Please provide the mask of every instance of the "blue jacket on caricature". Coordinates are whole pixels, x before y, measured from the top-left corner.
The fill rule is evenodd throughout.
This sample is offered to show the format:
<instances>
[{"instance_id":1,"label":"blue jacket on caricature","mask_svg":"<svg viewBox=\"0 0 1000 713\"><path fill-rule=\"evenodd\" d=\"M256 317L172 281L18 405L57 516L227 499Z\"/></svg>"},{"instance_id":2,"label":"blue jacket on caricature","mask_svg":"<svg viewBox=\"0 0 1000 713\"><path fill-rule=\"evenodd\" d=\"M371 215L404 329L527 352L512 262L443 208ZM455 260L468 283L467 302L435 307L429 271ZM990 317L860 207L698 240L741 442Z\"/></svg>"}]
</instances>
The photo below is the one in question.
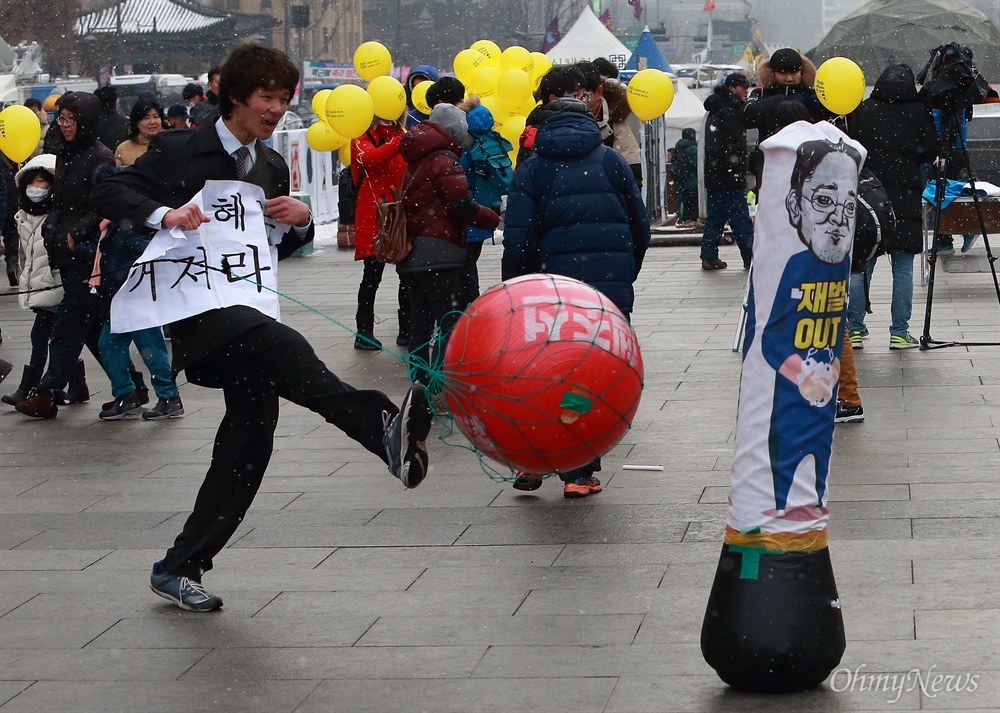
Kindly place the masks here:
<instances>
[{"instance_id":1,"label":"blue jacket on caricature","mask_svg":"<svg viewBox=\"0 0 1000 713\"><path fill-rule=\"evenodd\" d=\"M467 115L467 121L470 140L477 140L486 135L493 134L494 118L489 110L482 106L476 106ZM473 147L468 147L463 152L460 158L460 162L466 174L472 194L478 203L499 212L499 205L491 205L480 193L479 188L480 184L474 173L473 161L474 153ZM483 242L494 237L493 231L467 226L467 241L472 242ZM509 149L510 145L506 140L496 135L501 143ZM508 170L512 178L513 173L513 166ZM508 187L511 179L507 178Z\"/></svg>"},{"instance_id":2,"label":"blue jacket on caricature","mask_svg":"<svg viewBox=\"0 0 1000 713\"><path fill-rule=\"evenodd\" d=\"M630 167L621 155L603 144L598 124L589 114L562 112L542 121L535 139L535 154L516 169L509 197L505 221L502 275L504 280L534 272L552 273L576 278L598 289L624 312L632 312L634 300L633 284L638 274L649 243L650 231L648 216Z\"/></svg>"}]
</instances>

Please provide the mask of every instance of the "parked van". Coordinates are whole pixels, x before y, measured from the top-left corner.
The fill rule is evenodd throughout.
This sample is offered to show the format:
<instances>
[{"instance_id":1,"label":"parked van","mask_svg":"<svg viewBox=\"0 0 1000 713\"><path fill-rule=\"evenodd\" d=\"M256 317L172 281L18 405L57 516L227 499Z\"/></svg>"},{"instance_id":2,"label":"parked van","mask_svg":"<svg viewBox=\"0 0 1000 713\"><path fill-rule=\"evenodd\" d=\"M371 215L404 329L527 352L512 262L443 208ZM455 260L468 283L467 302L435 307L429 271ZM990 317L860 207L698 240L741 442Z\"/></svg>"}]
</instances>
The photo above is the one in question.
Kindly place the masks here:
<instances>
[{"instance_id":1,"label":"parked van","mask_svg":"<svg viewBox=\"0 0 1000 713\"><path fill-rule=\"evenodd\" d=\"M136 100L143 95L155 98L165 110L169 105L183 103L182 92L184 87L194 80L179 74L132 74L114 76L110 77L110 85L115 87L118 93L119 105L119 111L127 116Z\"/></svg>"}]
</instances>

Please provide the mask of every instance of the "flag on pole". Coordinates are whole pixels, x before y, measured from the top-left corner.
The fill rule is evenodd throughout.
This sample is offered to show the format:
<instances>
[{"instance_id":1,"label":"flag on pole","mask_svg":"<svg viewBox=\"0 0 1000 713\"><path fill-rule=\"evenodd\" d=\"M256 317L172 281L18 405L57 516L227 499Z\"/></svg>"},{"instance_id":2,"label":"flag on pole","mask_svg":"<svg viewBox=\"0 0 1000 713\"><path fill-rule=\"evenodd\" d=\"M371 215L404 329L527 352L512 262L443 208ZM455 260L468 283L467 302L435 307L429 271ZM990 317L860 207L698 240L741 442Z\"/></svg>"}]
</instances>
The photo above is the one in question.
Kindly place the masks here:
<instances>
[{"instance_id":1,"label":"flag on pole","mask_svg":"<svg viewBox=\"0 0 1000 713\"><path fill-rule=\"evenodd\" d=\"M541 53L546 53L561 40L558 15L555 15L550 21L547 26L545 35L541 49Z\"/></svg>"},{"instance_id":2,"label":"flag on pole","mask_svg":"<svg viewBox=\"0 0 1000 713\"><path fill-rule=\"evenodd\" d=\"M642 4L641 0L628 0L628 4L633 7L634 16L636 19L640 19L643 11Z\"/></svg>"},{"instance_id":3,"label":"flag on pole","mask_svg":"<svg viewBox=\"0 0 1000 713\"><path fill-rule=\"evenodd\" d=\"M705 4L703 10L703 11L708 12L712 12L715 8L715 0L705 0Z\"/></svg>"},{"instance_id":4,"label":"flag on pole","mask_svg":"<svg viewBox=\"0 0 1000 713\"><path fill-rule=\"evenodd\" d=\"M611 14L609 9L605 9L603 13L599 17L600 22L609 29L612 29L612 21Z\"/></svg>"}]
</instances>

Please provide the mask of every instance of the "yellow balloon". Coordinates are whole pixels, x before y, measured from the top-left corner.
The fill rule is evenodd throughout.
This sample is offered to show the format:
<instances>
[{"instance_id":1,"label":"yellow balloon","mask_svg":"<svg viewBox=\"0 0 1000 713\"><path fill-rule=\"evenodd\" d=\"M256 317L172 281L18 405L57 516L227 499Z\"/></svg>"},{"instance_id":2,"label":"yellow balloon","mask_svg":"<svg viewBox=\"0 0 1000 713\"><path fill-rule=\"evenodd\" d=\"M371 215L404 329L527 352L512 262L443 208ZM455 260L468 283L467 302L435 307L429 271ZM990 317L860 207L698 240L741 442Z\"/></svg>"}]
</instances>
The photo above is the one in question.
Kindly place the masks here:
<instances>
[{"instance_id":1,"label":"yellow balloon","mask_svg":"<svg viewBox=\"0 0 1000 713\"><path fill-rule=\"evenodd\" d=\"M484 66L490 66L495 68L499 67L501 52L500 47L495 43L486 39L482 39L473 43L470 48L478 51L486 57Z\"/></svg>"},{"instance_id":2,"label":"yellow balloon","mask_svg":"<svg viewBox=\"0 0 1000 713\"><path fill-rule=\"evenodd\" d=\"M366 91L372 99L375 116L387 120L396 120L402 115L406 107L406 100L404 86L396 79L389 76L380 76L371 81Z\"/></svg>"},{"instance_id":3,"label":"yellow balloon","mask_svg":"<svg viewBox=\"0 0 1000 713\"><path fill-rule=\"evenodd\" d=\"M527 73L518 69L510 69L501 73L497 82L497 89L501 98L514 100L515 99L519 102L531 93L532 87L531 79Z\"/></svg>"},{"instance_id":4,"label":"yellow balloon","mask_svg":"<svg viewBox=\"0 0 1000 713\"><path fill-rule=\"evenodd\" d=\"M469 94L475 94L482 99L494 96L497 92L497 84L499 76L498 70L492 67L482 67L475 73L468 87Z\"/></svg>"},{"instance_id":5,"label":"yellow balloon","mask_svg":"<svg viewBox=\"0 0 1000 713\"><path fill-rule=\"evenodd\" d=\"M392 64L391 56L387 48L379 42L369 41L361 44L354 53L353 62L355 70L362 79L369 82L380 76L385 76L390 73Z\"/></svg>"},{"instance_id":6,"label":"yellow balloon","mask_svg":"<svg viewBox=\"0 0 1000 713\"><path fill-rule=\"evenodd\" d=\"M494 95L481 100L481 105L488 109L493 117L496 124L500 124L507 114L507 113L500 99L497 95ZM499 131L499 130L495 125L494 130Z\"/></svg>"},{"instance_id":7,"label":"yellow balloon","mask_svg":"<svg viewBox=\"0 0 1000 713\"><path fill-rule=\"evenodd\" d=\"M351 84L344 84L334 89L329 96L326 105L326 119L331 128L345 138L352 139L361 136L369 127L374 117L374 104L372 99L366 91L359 86Z\"/></svg>"},{"instance_id":8,"label":"yellow balloon","mask_svg":"<svg viewBox=\"0 0 1000 713\"><path fill-rule=\"evenodd\" d=\"M431 108L427 102L426 95L431 86L433 86L433 82L427 81L423 81L416 85L411 92L411 99L414 107L420 112L427 115L431 113Z\"/></svg>"},{"instance_id":9,"label":"yellow balloon","mask_svg":"<svg viewBox=\"0 0 1000 713\"><path fill-rule=\"evenodd\" d=\"M313 112L324 124L326 120L326 114L325 110L327 100L332 91L331 89L323 89L315 93L312 99L311 106Z\"/></svg>"},{"instance_id":10,"label":"yellow balloon","mask_svg":"<svg viewBox=\"0 0 1000 713\"><path fill-rule=\"evenodd\" d=\"M501 135L509 141L516 150L519 144L519 139L525 128L526 122L526 118L522 116L508 117L503 123L500 131Z\"/></svg>"},{"instance_id":11,"label":"yellow balloon","mask_svg":"<svg viewBox=\"0 0 1000 713\"><path fill-rule=\"evenodd\" d=\"M20 105L12 105L0 112L0 151L15 163L19 164L28 159L37 146L41 135L41 130L38 118L31 109Z\"/></svg>"},{"instance_id":12,"label":"yellow balloon","mask_svg":"<svg viewBox=\"0 0 1000 713\"><path fill-rule=\"evenodd\" d=\"M453 63L453 68L456 76L463 84L467 86L478 69L483 66L486 59L485 55L471 48L460 51L455 57Z\"/></svg>"},{"instance_id":13,"label":"yellow balloon","mask_svg":"<svg viewBox=\"0 0 1000 713\"><path fill-rule=\"evenodd\" d=\"M662 115L668 110L673 100L674 90L671 80L664 72L656 69L646 69L636 73L629 82L627 92L627 98L630 109L640 120L645 121L653 119Z\"/></svg>"},{"instance_id":14,"label":"yellow balloon","mask_svg":"<svg viewBox=\"0 0 1000 713\"><path fill-rule=\"evenodd\" d=\"M322 121L318 121L310 126L307 130L306 137L308 145L316 151L325 152L337 150L349 143L348 139L336 133L329 125Z\"/></svg>"},{"instance_id":15,"label":"yellow balloon","mask_svg":"<svg viewBox=\"0 0 1000 713\"><path fill-rule=\"evenodd\" d=\"M512 69L519 69L530 75L533 69L534 60L528 50L520 46L514 45L503 50L500 57L499 68L502 72Z\"/></svg>"},{"instance_id":16,"label":"yellow balloon","mask_svg":"<svg viewBox=\"0 0 1000 713\"><path fill-rule=\"evenodd\" d=\"M864 96L865 82L863 71L854 61L844 57L834 57L825 61L817 70L814 87L819 100L828 110L838 115L845 115L857 108Z\"/></svg>"},{"instance_id":17,"label":"yellow balloon","mask_svg":"<svg viewBox=\"0 0 1000 713\"><path fill-rule=\"evenodd\" d=\"M536 88L541 78L552 67L552 63L542 52L530 52L533 62L533 67L530 74Z\"/></svg>"},{"instance_id":18,"label":"yellow balloon","mask_svg":"<svg viewBox=\"0 0 1000 713\"><path fill-rule=\"evenodd\" d=\"M338 150L338 157L340 162L342 166L349 166L351 162L351 148L350 141Z\"/></svg>"}]
</instances>

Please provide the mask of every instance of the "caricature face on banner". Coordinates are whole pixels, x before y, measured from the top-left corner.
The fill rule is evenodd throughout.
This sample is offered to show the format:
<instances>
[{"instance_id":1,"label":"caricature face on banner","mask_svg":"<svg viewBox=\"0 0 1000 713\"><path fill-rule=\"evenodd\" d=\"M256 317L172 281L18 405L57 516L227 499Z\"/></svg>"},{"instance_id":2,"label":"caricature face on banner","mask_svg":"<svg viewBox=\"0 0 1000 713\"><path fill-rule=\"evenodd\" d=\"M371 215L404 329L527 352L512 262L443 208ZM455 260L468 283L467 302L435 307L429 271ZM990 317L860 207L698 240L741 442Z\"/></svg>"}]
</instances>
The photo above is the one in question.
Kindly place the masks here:
<instances>
[{"instance_id":1,"label":"caricature face on banner","mask_svg":"<svg viewBox=\"0 0 1000 713\"><path fill-rule=\"evenodd\" d=\"M856 213L858 165L861 157L852 148L842 142L834 144L826 140L806 142L799 148L786 203L790 223L797 229L799 237L817 259L826 264L840 264L850 252L853 240Z\"/></svg>"},{"instance_id":2,"label":"caricature face on banner","mask_svg":"<svg viewBox=\"0 0 1000 713\"><path fill-rule=\"evenodd\" d=\"M866 154L864 148L831 125L797 122L760 144L765 157L754 243L754 259L737 422L728 525L733 531L796 534L825 530L827 519L827 479L832 441L854 227L856 221L858 176Z\"/></svg>"}]
</instances>

